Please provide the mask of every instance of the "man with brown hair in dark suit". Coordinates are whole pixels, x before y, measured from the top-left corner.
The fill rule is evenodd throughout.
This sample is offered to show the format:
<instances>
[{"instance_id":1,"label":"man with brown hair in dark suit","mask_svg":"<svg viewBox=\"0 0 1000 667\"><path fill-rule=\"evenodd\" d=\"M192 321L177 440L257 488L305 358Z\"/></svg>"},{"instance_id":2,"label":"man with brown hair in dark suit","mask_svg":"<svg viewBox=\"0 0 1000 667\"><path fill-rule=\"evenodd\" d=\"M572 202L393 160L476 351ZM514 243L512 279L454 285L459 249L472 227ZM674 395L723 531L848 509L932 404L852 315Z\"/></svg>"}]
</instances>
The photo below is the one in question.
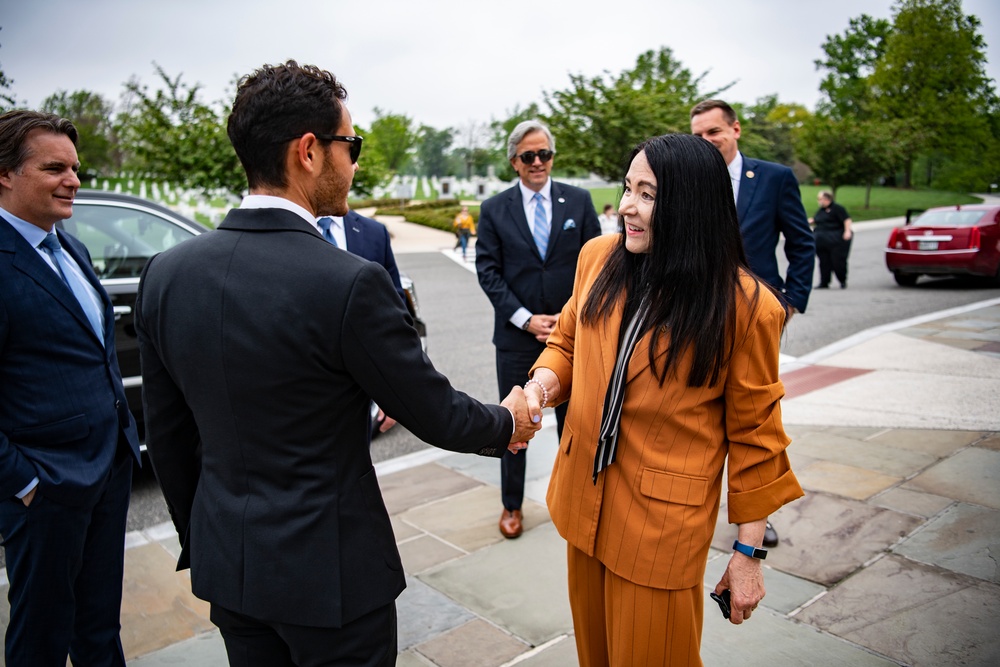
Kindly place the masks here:
<instances>
[{"instance_id":1,"label":"man with brown hair in dark suit","mask_svg":"<svg viewBox=\"0 0 1000 667\"><path fill-rule=\"evenodd\" d=\"M241 80L228 124L229 137L248 175L250 193L213 233L198 236L150 260L143 274L137 305L149 453L183 545L178 567L190 566L193 593L211 603L211 619L221 628L231 665L271 667L330 664L392 665L396 657L395 599L405 586L403 569L369 452L369 405L373 399L418 437L446 449L497 457L509 448L520 450L538 427L516 387L500 406L483 405L457 390L424 357L418 335L384 268L331 245L320 233L316 217L344 215L361 145L344 102L346 90L329 72L291 62L264 67Z\"/></svg>"}]
</instances>

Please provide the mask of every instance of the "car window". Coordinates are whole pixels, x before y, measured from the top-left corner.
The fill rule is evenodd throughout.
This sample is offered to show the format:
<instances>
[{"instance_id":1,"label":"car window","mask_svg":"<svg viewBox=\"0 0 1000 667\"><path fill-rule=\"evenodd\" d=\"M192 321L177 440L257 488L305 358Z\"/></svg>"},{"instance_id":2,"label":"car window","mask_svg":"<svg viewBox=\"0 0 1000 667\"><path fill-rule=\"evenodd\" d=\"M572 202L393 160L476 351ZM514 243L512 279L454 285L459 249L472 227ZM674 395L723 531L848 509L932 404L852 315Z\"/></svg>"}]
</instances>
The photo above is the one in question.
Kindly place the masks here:
<instances>
[{"instance_id":1,"label":"car window","mask_svg":"<svg viewBox=\"0 0 1000 667\"><path fill-rule=\"evenodd\" d=\"M94 269L99 278L131 278L139 276L147 261L154 255L196 235L190 231L165 218L135 208L84 203L77 201L74 205L74 215L61 223L63 228L86 245L91 256Z\"/></svg>"},{"instance_id":2,"label":"car window","mask_svg":"<svg viewBox=\"0 0 1000 667\"><path fill-rule=\"evenodd\" d=\"M944 227L968 227L976 225L983 218L983 211L974 211L949 210L945 211L931 211L925 213L915 220L914 225L919 226Z\"/></svg>"}]
</instances>

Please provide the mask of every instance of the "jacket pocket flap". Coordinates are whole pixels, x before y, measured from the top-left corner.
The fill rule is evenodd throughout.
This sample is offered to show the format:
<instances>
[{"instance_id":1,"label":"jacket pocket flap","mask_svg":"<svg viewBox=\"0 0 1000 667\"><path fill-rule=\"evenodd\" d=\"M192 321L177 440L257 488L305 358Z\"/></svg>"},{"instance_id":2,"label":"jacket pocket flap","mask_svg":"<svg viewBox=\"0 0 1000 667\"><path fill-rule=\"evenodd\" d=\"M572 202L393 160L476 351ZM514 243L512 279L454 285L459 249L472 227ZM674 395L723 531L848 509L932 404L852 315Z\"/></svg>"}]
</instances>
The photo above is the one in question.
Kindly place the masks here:
<instances>
[{"instance_id":1,"label":"jacket pocket flap","mask_svg":"<svg viewBox=\"0 0 1000 667\"><path fill-rule=\"evenodd\" d=\"M89 432L89 426L85 414L76 416L42 425L17 429L13 429L10 436L11 441L20 444L38 446L56 446L85 439Z\"/></svg>"},{"instance_id":2,"label":"jacket pocket flap","mask_svg":"<svg viewBox=\"0 0 1000 667\"><path fill-rule=\"evenodd\" d=\"M709 483L707 478L691 476L646 468L642 471L640 486L641 493L652 498L678 504L695 506L704 504L708 495Z\"/></svg>"}]
</instances>

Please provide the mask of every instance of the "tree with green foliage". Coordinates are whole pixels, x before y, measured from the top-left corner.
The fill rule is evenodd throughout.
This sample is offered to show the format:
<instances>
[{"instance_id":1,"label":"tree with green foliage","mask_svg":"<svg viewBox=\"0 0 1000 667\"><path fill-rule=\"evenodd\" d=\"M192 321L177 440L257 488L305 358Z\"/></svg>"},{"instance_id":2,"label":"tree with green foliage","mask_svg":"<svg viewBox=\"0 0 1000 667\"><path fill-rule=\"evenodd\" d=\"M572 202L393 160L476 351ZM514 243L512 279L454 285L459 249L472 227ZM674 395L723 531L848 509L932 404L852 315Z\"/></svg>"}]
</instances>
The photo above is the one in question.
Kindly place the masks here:
<instances>
[{"instance_id":1,"label":"tree with green foliage","mask_svg":"<svg viewBox=\"0 0 1000 667\"><path fill-rule=\"evenodd\" d=\"M411 152L417 141L417 135L413 128L413 120L402 114L384 113L380 108L374 108L375 119L365 139L366 143L370 139L377 145L388 169L395 174L405 169L411 158Z\"/></svg>"},{"instance_id":2,"label":"tree with green foliage","mask_svg":"<svg viewBox=\"0 0 1000 667\"><path fill-rule=\"evenodd\" d=\"M671 49L665 47L657 51L649 50L639 56L635 67L616 76L608 72L596 77L570 75L570 88L543 94L549 110L544 118L557 140L557 148L561 167L572 167L594 173L610 181L617 181L622 177L628 152L638 143L650 136L673 132L689 132L689 109L703 98L715 96L730 86L708 93L700 92L699 87L705 74L695 77L673 55Z\"/></svg>"},{"instance_id":3,"label":"tree with green foliage","mask_svg":"<svg viewBox=\"0 0 1000 667\"><path fill-rule=\"evenodd\" d=\"M865 13L858 17L850 20L848 27L842 35L828 35L821 46L826 58L814 60L816 68L828 71L820 84L820 90L826 98L818 104L818 112L835 119L850 118L863 119L871 116L873 98L869 79L885 52L887 40L892 31L892 25L887 19L875 19Z\"/></svg>"},{"instance_id":4,"label":"tree with green foliage","mask_svg":"<svg viewBox=\"0 0 1000 667\"><path fill-rule=\"evenodd\" d=\"M498 158L497 150L492 142L493 136L490 126L482 122L471 120L453 129L456 145L451 154L460 161L465 178L471 178L475 175L485 176L491 164L495 164Z\"/></svg>"},{"instance_id":5,"label":"tree with green foliage","mask_svg":"<svg viewBox=\"0 0 1000 667\"><path fill-rule=\"evenodd\" d=\"M353 131L364 138L363 149L358 161L358 169L355 173L351 189L356 196L363 198L373 197L376 189L387 184L393 175L382 152L378 134L366 131L356 124Z\"/></svg>"},{"instance_id":6,"label":"tree with green foliage","mask_svg":"<svg viewBox=\"0 0 1000 667\"><path fill-rule=\"evenodd\" d=\"M140 176L209 192L220 189L238 195L247 189L245 174L226 133L227 114L220 103L210 107L199 100L200 84L189 85L181 81L181 75L171 79L160 66L153 64L163 86L152 93L135 79L125 83L126 95L116 124L124 154L124 168Z\"/></svg>"},{"instance_id":7,"label":"tree with green foliage","mask_svg":"<svg viewBox=\"0 0 1000 667\"><path fill-rule=\"evenodd\" d=\"M773 94L759 98L752 106L743 106L737 110L741 126L740 148L743 152L756 158L792 166L796 158L795 139L803 125L811 115L803 105L779 102L777 95Z\"/></svg>"},{"instance_id":8,"label":"tree with green foliage","mask_svg":"<svg viewBox=\"0 0 1000 667\"><path fill-rule=\"evenodd\" d=\"M14 81L8 78L0 66L0 113L16 108L17 104L12 89Z\"/></svg>"},{"instance_id":9,"label":"tree with green foliage","mask_svg":"<svg viewBox=\"0 0 1000 667\"><path fill-rule=\"evenodd\" d=\"M417 154L420 164L420 171L422 175L439 177L448 174L448 168L449 164L448 153L453 141L453 131L449 128L440 130L424 125L417 131Z\"/></svg>"},{"instance_id":10,"label":"tree with green foliage","mask_svg":"<svg viewBox=\"0 0 1000 667\"><path fill-rule=\"evenodd\" d=\"M117 173L121 166L112 124L114 105L99 94L84 90L70 92L58 91L44 100L41 109L72 121L78 132L77 151L81 165L81 173L83 177L109 176Z\"/></svg>"},{"instance_id":11,"label":"tree with green foliage","mask_svg":"<svg viewBox=\"0 0 1000 667\"><path fill-rule=\"evenodd\" d=\"M852 118L836 119L826 115L818 115L811 118L805 123L798 140L798 149L802 158L819 178L836 194L838 187L849 184L864 184L866 188L864 208L869 208L871 188L879 178L892 171L900 164L905 146L897 137L906 134L902 122L889 123L876 120L856 120Z\"/></svg>"},{"instance_id":12,"label":"tree with green foliage","mask_svg":"<svg viewBox=\"0 0 1000 667\"><path fill-rule=\"evenodd\" d=\"M937 152L950 158L985 149L992 140L988 113L998 105L991 80L985 73L986 43L979 30L981 24L977 17L963 14L960 0L899 0L893 9L893 29L886 40L885 49L870 78L874 110L887 120L898 120L920 130L919 140L910 142L905 160L904 186L909 187L912 181L912 167L918 156Z\"/></svg>"},{"instance_id":13,"label":"tree with green foliage","mask_svg":"<svg viewBox=\"0 0 1000 667\"><path fill-rule=\"evenodd\" d=\"M12 87L13 81L7 77L4 71L0 68L0 113L13 109L17 104L12 92Z\"/></svg>"}]
</instances>

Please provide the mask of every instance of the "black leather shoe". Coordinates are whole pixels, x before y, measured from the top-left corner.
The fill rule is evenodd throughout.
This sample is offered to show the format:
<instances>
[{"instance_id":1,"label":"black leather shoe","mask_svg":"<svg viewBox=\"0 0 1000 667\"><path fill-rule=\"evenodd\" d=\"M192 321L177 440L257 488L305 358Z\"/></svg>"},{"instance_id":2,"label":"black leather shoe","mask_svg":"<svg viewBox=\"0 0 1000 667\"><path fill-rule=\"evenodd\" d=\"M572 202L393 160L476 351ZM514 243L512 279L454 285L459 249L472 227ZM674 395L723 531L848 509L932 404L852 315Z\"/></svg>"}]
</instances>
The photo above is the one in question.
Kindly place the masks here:
<instances>
[{"instance_id":1,"label":"black leather shoe","mask_svg":"<svg viewBox=\"0 0 1000 667\"><path fill-rule=\"evenodd\" d=\"M769 521L766 524L765 532L763 542L763 546L766 548L772 548L778 546L779 540L777 533Z\"/></svg>"}]
</instances>

